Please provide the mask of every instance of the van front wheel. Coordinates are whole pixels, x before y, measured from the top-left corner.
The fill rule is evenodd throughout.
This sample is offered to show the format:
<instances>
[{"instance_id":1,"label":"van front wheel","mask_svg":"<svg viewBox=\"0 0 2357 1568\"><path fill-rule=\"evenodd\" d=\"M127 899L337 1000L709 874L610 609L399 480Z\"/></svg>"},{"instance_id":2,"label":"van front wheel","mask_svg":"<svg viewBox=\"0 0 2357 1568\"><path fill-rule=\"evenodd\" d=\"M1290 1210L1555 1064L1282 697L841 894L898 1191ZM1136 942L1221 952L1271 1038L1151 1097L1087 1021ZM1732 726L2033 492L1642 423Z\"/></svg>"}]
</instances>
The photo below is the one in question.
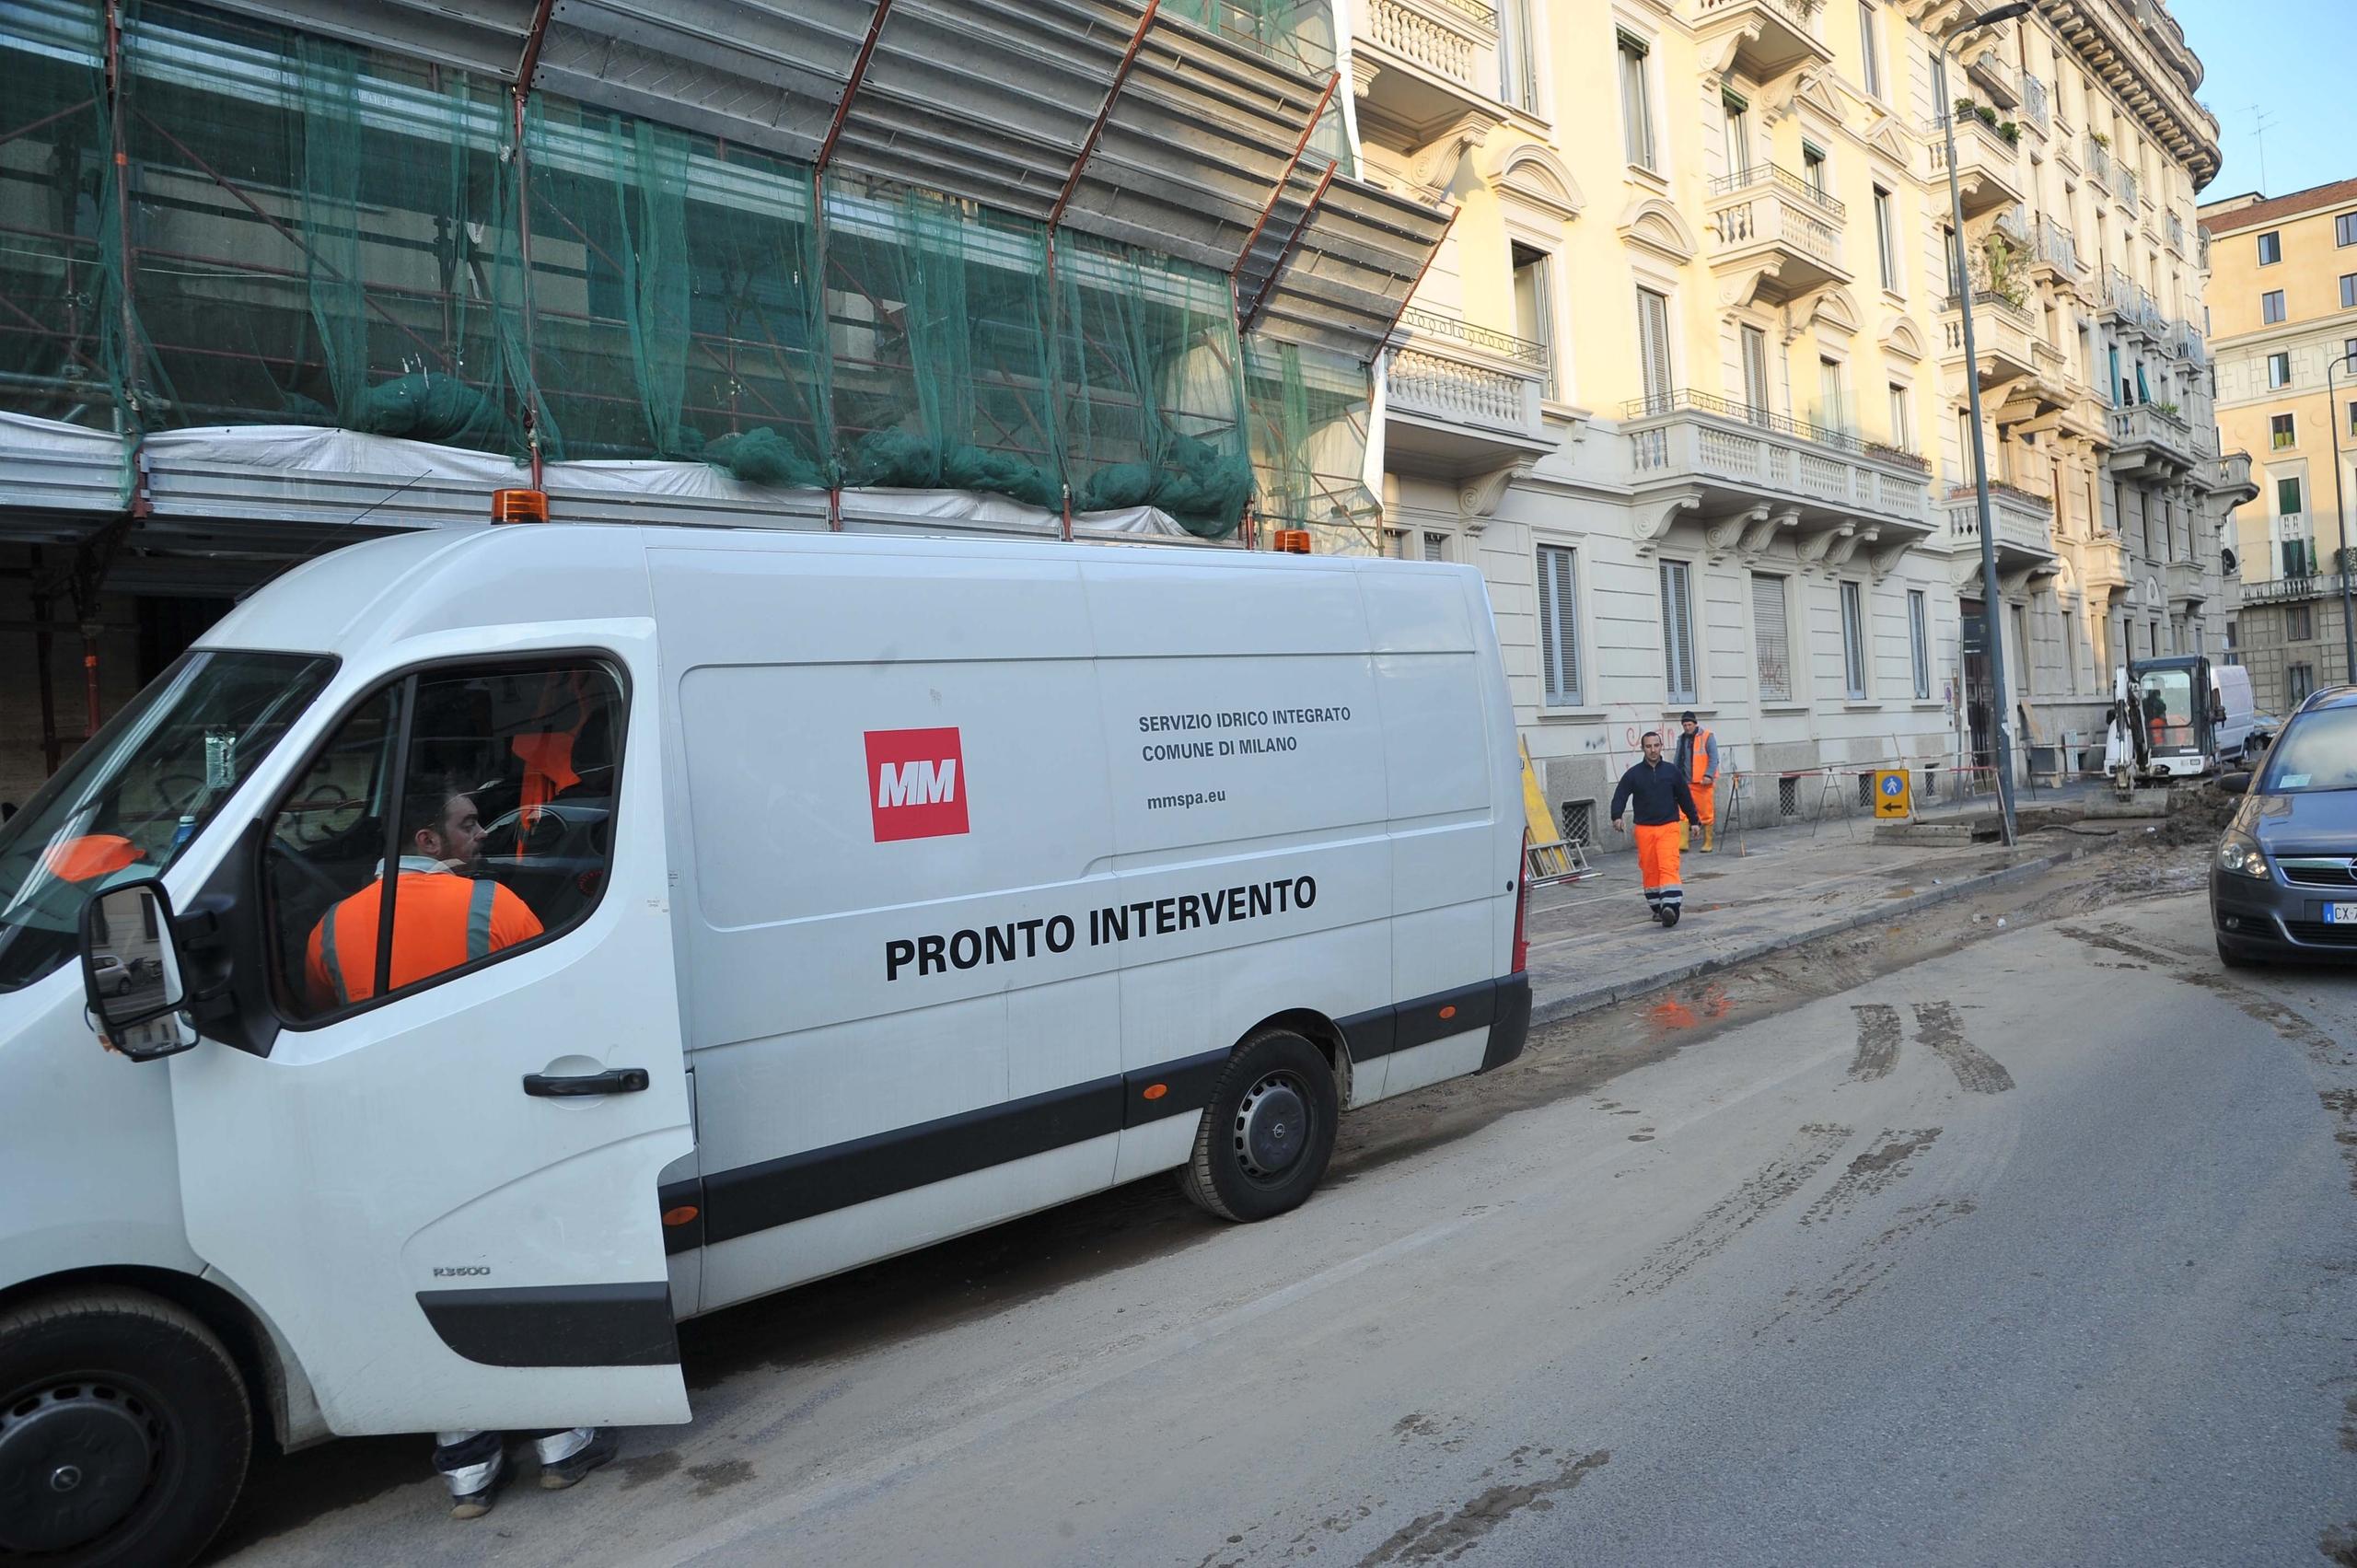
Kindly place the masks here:
<instances>
[{"instance_id":1,"label":"van front wheel","mask_svg":"<svg viewBox=\"0 0 2357 1568\"><path fill-rule=\"evenodd\" d=\"M223 1524L243 1483L252 1437L250 1412L242 1378L219 1341L199 1320L171 1304L134 1292L107 1290L37 1301L0 1316L0 1562L29 1557L47 1567L183 1563L192 1561Z\"/></svg>"},{"instance_id":2,"label":"van front wheel","mask_svg":"<svg viewBox=\"0 0 2357 1568\"><path fill-rule=\"evenodd\" d=\"M1191 1160L1180 1171L1180 1184L1190 1200L1220 1217L1247 1223L1288 1212L1306 1200L1325 1172L1335 1142L1340 1101L1331 1068L1317 1048L1298 1034L1279 1028L1253 1036L1236 1051L1202 1116Z\"/></svg>"}]
</instances>

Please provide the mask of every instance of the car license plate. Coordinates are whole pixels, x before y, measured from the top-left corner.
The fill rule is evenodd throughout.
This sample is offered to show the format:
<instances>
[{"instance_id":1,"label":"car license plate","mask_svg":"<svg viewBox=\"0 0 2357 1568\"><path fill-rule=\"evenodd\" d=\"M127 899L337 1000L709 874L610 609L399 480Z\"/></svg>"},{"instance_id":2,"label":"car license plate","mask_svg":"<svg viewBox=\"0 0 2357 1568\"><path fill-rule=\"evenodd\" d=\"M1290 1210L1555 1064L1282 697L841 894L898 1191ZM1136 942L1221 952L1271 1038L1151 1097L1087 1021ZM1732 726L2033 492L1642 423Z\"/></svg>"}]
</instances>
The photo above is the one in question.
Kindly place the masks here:
<instances>
[{"instance_id":1,"label":"car license plate","mask_svg":"<svg viewBox=\"0 0 2357 1568\"><path fill-rule=\"evenodd\" d=\"M2326 923L2357 925L2357 903L2326 903L2324 907Z\"/></svg>"}]
</instances>

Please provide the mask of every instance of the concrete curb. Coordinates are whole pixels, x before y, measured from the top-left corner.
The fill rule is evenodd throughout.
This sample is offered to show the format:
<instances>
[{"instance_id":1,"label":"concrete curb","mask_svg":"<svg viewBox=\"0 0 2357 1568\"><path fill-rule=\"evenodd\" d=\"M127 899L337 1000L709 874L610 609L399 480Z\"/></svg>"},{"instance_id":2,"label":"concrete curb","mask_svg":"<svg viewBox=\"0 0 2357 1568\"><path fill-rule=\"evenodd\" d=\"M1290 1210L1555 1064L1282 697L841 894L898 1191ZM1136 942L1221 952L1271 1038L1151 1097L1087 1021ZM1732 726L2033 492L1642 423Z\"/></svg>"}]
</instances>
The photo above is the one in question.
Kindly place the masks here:
<instances>
[{"instance_id":1,"label":"concrete curb","mask_svg":"<svg viewBox=\"0 0 2357 1568\"><path fill-rule=\"evenodd\" d=\"M2121 840L2107 839L2096 842L2083 843L2002 869L1943 884L1910 896L1760 939L1736 949L1620 981L1547 997L1534 997L1530 1024L1533 1028L1592 1012L1688 979L1706 975L1817 940L1902 917L1942 903L2038 876L2098 853Z\"/></svg>"}]
</instances>

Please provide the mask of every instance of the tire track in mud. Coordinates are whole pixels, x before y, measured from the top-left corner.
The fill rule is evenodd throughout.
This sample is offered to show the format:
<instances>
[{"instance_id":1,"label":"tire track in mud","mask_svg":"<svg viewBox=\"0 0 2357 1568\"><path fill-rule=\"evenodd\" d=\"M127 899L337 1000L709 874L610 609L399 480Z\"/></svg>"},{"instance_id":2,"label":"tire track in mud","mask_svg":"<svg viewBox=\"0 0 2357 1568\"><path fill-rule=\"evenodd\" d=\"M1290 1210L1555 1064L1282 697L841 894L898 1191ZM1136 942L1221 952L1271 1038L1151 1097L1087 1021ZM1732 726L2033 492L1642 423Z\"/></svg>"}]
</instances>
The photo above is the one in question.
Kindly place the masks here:
<instances>
[{"instance_id":1,"label":"tire track in mud","mask_svg":"<svg viewBox=\"0 0 2357 1568\"><path fill-rule=\"evenodd\" d=\"M1417 1516L1360 1561L1358 1568L1381 1568L1384 1564L1457 1561L1474 1551L1497 1527L1520 1511L1550 1511L1555 1495L1571 1491L1610 1460L1609 1450L1599 1449L1582 1455L1561 1455L1551 1468L1492 1486L1451 1513L1436 1511ZM1507 1462L1517 1471L1528 1469L1534 1451L1526 1446L1508 1456ZM1540 1448L1535 1458L1553 1458L1551 1449Z\"/></svg>"},{"instance_id":2,"label":"tire track in mud","mask_svg":"<svg viewBox=\"0 0 2357 1568\"><path fill-rule=\"evenodd\" d=\"M2187 960L2184 957L2130 941L2121 935L2069 924L2057 924L2056 931L2081 943L2119 955L2155 968L2176 970L2183 968Z\"/></svg>"},{"instance_id":3,"label":"tire track in mud","mask_svg":"<svg viewBox=\"0 0 2357 1568\"><path fill-rule=\"evenodd\" d=\"M1947 1062L1962 1087L1972 1093L1995 1094L2012 1090L2016 1086L2007 1068L1965 1039L1962 1025L1952 1004L1941 1001L1913 1004L1918 1040Z\"/></svg>"},{"instance_id":4,"label":"tire track in mud","mask_svg":"<svg viewBox=\"0 0 2357 1568\"><path fill-rule=\"evenodd\" d=\"M1866 1082L1885 1077L1893 1068L1901 1037L1901 1025L1896 1007L1887 1004L1852 1005L1858 1032L1854 1056L1847 1074L1847 1082Z\"/></svg>"},{"instance_id":5,"label":"tire track in mud","mask_svg":"<svg viewBox=\"0 0 2357 1568\"><path fill-rule=\"evenodd\" d=\"M1798 1191L1833 1158L1852 1135L1851 1128L1814 1123L1801 1127L1794 1143L1672 1239L1662 1245L1620 1280L1628 1295L1657 1295L1721 1251L1746 1228Z\"/></svg>"},{"instance_id":6,"label":"tire track in mud","mask_svg":"<svg viewBox=\"0 0 2357 1568\"><path fill-rule=\"evenodd\" d=\"M2056 931L2082 943L2143 961L2167 972L2170 978L2214 993L2288 1042L2299 1045L2318 1066L2347 1067L2357 1064L2340 1041L2306 1016L2270 996L2250 990L2215 970L2199 967L2199 958L2128 941L2115 925L2100 931L2072 924L2057 924Z\"/></svg>"},{"instance_id":7,"label":"tire track in mud","mask_svg":"<svg viewBox=\"0 0 2357 1568\"><path fill-rule=\"evenodd\" d=\"M1875 1195L1905 1177L1910 1169L1909 1161L1938 1139L1944 1129L1936 1127L1901 1132L1885 1129L1867 1151L1853 1159L1829 1190L1803 1211L1800 1222L1805 1226L1823 1223L1846 1212L1863 1199Z\"/></svg>"},{"instance_id":8,"label":"tire track in mud","mask_svg":"<svg viewBox=\"0 0 2357 1568\"><path fill-rule=\"evenodd\" d=\"M1955 1220L1978 1212L1975 1198L1955 1196L1901 1209L1893 1224L1862 1248L1860 1254L1841 1268L1821 1288L1810 1293L1796 1285L1787 1292L1784 1302L1752 1335L1756 1340L1803 1316L1815 1322L1829 1318L1859 1300L1899 1267L1905 1244Z\"/></svg>"}]
</instances>

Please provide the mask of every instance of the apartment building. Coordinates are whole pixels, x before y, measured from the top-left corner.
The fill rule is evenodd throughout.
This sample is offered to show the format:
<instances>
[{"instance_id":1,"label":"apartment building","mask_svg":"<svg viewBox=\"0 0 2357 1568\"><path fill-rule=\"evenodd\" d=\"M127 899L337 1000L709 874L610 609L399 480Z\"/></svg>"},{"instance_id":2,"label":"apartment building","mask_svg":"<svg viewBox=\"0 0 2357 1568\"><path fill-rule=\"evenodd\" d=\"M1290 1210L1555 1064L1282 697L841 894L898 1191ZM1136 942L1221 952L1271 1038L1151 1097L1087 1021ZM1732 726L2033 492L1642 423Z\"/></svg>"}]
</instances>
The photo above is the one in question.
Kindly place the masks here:
<instances>
[{"instance_id":1,"label":"apartment building","mask_svg":"<svg viewBox=\"0 0 2357 1568\"><path fill-rule=\"evenodd\" d=\"M1637 0L1574 6L1511 0L1351 0L1349 68L1357 135L1369 180L1457 204L1455 223L1394 338L1379 413L1387 548L1480 563L1492 581L1523 729L1549 795L1577 831L1644 730L1691 706L1734 751L1756 817L1813 807L1824 786L1805 773L1900 759L1951 767L1989 758L1991 722L2011 706L2029 754L2097 738L2110 668L2119 658L2224 645L2220 521L2235 493L2210 422L2193 196L2218 168L2215 121L2193 100L2201 68L2161 4L2062 0L2021 21L1955 36L1960 7L1919 0ZM1998 581L1982 583L1966 378L1982 391ZM1945 131L1952 115L1964 225L1952 232ZM1999 701L1984 648L1993 621L2014 692ZM1978 355L1967 366L1957 295L1972 290Z\"/></svg>"},{"instance_id":2,"label":"apartment building","mask_svg":"<svg viewBox=\"0 0 2357 1568\"><path fill-rule=\"evenodd\" d=\"M2205 204L2199 215L2212 269L2207 297L2215 361L2218 424L2225 444L2252 453L2254 491L2233 517L2242 587L2235 630L2235 656L2249 668L2259 707L2282 712L2317 686L2349 679L2338 563L2357 503L2357 180L2347 180L2266 200L2252 192Z\"/></svg>"}]
</instances>

